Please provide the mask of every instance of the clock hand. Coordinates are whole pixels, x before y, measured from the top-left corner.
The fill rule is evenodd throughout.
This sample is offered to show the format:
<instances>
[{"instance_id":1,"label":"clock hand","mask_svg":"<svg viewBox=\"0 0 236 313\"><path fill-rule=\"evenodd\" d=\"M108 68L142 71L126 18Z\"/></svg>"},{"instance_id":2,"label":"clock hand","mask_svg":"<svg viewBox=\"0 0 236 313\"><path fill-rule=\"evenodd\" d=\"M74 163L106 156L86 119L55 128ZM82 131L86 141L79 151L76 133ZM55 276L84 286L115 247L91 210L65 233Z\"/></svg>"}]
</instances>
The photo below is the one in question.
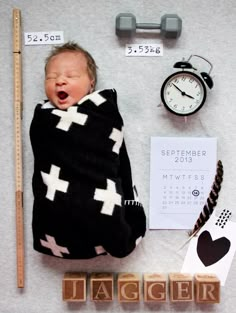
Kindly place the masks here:
<instances>
[{"instance_id":1,"label":"clock hand","mask_svg":"<svg viewBox=\"0 0 236 313\"><path fill-rule=\"evenodd\" d=\"M192 97L192 96L185 93L184 93L186 96L192 99L194 99L194 97Z\"/></svg>"},{"instance_id":2,"label":"clock hand","mask_svg":"<svg viewBox=\"0 0 236 313\"><path fill-rule=\"evenodd\" d=\"M186 96L193 99L195 98L193 97L192 96L187 94L178 87L177 85L173 84L175 88L176 88L181 92L183 96Z\"/></svg>"},{"instance_id":3,"label":"clock hand","mask_svg":"<svg viewBox=\"0 0 236 313\"><path fill-rule=\"evenodd\" d=\"M184 93L185 94L177 85L173 84L175 88L176 88L183 94Z\"/></svg>"}]
</instances>

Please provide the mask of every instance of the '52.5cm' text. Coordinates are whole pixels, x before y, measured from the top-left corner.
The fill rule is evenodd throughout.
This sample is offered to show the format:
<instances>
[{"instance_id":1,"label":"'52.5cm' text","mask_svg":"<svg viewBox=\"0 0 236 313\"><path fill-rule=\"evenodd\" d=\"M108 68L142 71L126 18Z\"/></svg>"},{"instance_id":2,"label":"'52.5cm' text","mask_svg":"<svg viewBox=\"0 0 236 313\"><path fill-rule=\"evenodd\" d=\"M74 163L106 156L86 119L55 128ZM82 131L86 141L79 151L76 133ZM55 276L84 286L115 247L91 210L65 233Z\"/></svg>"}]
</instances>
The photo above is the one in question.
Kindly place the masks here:
<instances>
[{"instance_id":1,"label":"'52.5cm' text","mask_svg":"<svg viewBox=\"0 0 236 313\"><path fill-rule=\"evenodd\" d=\"M57 44L64 43L64 35L62 31L52 31L50 32L27 32L24 34L25 44L26 45L38 45L53 44Z\"/></svg>"}]
</instances>

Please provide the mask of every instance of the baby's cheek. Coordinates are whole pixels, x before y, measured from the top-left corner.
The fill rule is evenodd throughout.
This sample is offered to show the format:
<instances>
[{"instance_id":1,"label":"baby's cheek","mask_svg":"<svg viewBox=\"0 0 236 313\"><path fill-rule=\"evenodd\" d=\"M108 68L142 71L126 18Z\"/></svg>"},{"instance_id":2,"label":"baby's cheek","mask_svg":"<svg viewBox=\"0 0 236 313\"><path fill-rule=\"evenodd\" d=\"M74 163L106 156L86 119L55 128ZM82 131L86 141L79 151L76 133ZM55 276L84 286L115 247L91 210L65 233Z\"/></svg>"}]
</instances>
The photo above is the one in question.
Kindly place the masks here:
<instances>
[{"instance_id":1,"label":"baby's cheek","mask_svg":"<svg viewBox=\"0 0 236 313\"><path fill-rule=\"evenodd\" d=\"M53 84L48 82L46 82L45 85L45 91L48 92L52 92L54 89Z\"/></svg>"}]
</instances>

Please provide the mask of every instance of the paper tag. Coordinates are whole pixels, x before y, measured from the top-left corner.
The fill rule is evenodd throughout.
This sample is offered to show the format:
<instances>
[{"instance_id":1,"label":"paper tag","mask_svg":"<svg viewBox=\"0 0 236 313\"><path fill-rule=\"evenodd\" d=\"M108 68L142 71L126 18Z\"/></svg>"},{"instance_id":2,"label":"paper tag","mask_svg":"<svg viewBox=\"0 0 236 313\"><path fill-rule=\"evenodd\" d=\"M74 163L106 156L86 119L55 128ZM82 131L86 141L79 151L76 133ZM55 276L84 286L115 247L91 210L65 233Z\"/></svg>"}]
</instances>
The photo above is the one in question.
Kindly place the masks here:
<instances>
[{"instance_id":1,"label":"paper tag","mask_svg":"<svg viewBox=\"0 0 236 313\"><path fill-rule=\"evenodd\" d=\"M150 229L191 229L204 205L214 180L216 168L217 142L217 138L201 137L151 137L151 144L150 181L150 200L149 223Z\"/></svg>"},{"instance_id":2,"label":"paper tag","mask_svg":"<svg viewBox=\"0 0 236 313\"><path fill-rule=\"evenodd\" d=\"M159 56L163 56L163 45L161 44L126 44L125 51L125 55L130 57L141 56L153 57L153 56L157 57Z\"/></svg>"},{"instance_id":3,"label":"paper tag","mask_svg":"<svg viewBox=\"0 0 236 313\"><path fill-rule=\"evenodd\" d=\"M236 223L229 220L232 213L228 210L224 209L217 217L214 212L209 219L196 236L191 239L181 272L185 272L193 274L198 273L213 273L217 275L221 282L221 285L224 286L236 249Z\"/></svg>"},{"instance_id":4,"label":"paper tag","mask_svg":"<svg viewBox=\"0 0 236 313\"><path fill-rule=\"evenodd\" d=\"M59 44L64 43L64 35L63 31L51 31L49 32L26 32L24 33L25 45L42 45Z\"/></svg>"}]
</instances>

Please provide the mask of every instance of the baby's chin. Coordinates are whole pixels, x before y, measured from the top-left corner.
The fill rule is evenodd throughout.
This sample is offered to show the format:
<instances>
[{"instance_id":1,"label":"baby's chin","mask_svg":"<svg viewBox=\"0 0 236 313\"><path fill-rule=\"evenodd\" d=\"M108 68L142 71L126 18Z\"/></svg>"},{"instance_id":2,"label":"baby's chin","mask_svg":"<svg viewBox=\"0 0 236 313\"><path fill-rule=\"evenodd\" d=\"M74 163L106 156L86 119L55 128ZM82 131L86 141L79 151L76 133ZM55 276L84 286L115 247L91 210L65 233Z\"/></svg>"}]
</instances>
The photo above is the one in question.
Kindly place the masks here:
<instances>
[{"instance_id":1,"label":"baby's chin","mask_svg":"<svg viewBox=\"0 0 236 313\"><path fill-rule=\"evenodd\" d=\"M70 107L74 104L70 103L62 103L64 104L58 103L53 104L59 109L64 110L68 109Z\"/></svg>"}]
</instances>

